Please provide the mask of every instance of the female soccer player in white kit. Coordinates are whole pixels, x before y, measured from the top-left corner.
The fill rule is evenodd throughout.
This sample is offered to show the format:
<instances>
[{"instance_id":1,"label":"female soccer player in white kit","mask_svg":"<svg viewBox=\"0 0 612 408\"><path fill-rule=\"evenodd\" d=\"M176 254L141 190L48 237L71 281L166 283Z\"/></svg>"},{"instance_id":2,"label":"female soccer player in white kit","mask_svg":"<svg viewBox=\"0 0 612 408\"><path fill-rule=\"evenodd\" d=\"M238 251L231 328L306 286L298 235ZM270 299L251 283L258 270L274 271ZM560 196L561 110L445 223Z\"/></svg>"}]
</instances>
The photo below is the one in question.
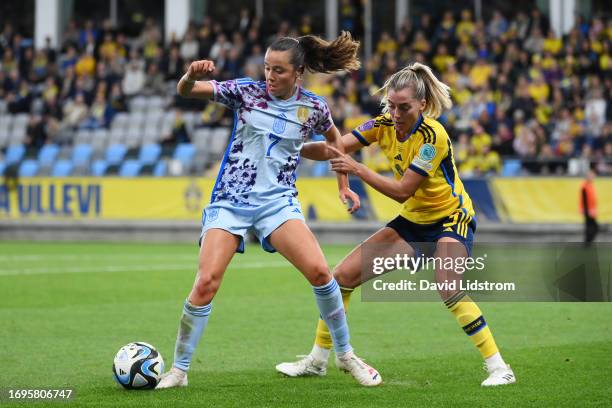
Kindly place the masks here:
<instances>
[{"instance_id":1,"label":"female soccer player in white kit","mask_svg":"<svg viewBox=\"0 0 612 408\"><path fill-rule=\"evenodd\" d=\"M324 135L328 143L343 151L340 134L334 125L326 102L316 95L301 88L299 84L304 70L326 73L342 70L358 69L359 65L356 55L359 44L351 39L350 33L343 33L331 43L311 35L295 38L279 38L268 48L265 58L265 81L257 81L247 78L225 81L199 81L214 71L214 62L206 60L193 62L177 86L178 93L184 97L212 99L234 110L234 128L212 194L210 205L203 210L201 243L198 272L192 290L184 304L175 349L173 368L164 375L157 388L166 388L187 385L187 374L193 353L206 326L211 312L212 300L220 285L224 273L235 252L244 252L244 237L248 229L253 231L266 251L277 251L292 263L312 285L320 314L329 327L341 369L351 373L360 384L367 386L379 385L382 381L378 372L366 364L353 353L339 286L332 276L320 247L304 221L295 186L296 171L303 142L314 132ZM340 197L343 202L353 201L352 211L358 210L359 198L348 187L347 174L338 174Z\"/></svg>"}]
</instances>

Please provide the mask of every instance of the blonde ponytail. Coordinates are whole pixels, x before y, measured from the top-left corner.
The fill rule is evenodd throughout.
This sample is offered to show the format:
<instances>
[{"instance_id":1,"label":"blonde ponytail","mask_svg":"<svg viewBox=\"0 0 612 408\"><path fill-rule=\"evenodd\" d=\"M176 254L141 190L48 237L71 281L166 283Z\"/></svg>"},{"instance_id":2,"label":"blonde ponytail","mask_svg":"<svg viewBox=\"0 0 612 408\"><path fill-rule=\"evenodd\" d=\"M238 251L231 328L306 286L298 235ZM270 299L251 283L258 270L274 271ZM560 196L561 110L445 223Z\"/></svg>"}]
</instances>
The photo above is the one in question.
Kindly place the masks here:
<instances>
[{"instance_id":1,"label":"blonde ponytail","mask_svg":"<svg viewBox=\"0 0 612 408\"><path fill-rule=\"evenodd\" d=\"M414 98L418 100L425 99L426 103L425 109L422 115L436 119L446 110L452 108L452 103L450 95L450 87L436 78L429 66L415 62L392 75L378 92L383 91L384 95L381 103L384 105L383 112L388 112L388 104L387 95L390 90L398 91L407 87L411 87L414 93Z\"/></svg>"}]
</instances>

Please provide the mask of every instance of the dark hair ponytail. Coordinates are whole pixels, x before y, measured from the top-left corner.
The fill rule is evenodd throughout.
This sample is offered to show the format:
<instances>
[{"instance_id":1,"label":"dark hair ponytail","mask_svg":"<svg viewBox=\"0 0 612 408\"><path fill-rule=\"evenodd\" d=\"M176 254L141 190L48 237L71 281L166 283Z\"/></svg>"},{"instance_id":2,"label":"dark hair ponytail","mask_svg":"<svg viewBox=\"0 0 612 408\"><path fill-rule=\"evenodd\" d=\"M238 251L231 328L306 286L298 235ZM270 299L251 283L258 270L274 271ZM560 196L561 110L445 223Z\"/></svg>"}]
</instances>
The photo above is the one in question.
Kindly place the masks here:
<instances>
[{"instance_id":1,"label":"dark hair ponytail","mask_svg":"<svg viewBox=\"0 0 612 408\"><path fill-rule=\"evenodd\" d=\"M344 31L334 41L328 42L317 36L308 35L297 38L285 37L276 40L270 45L269 49L275 51L292 51L291 63L297 69L303 67L312 72L329 73L344 70L357 70L360 66L360 61L358 60L357 53L360 43L353 40L349 32Z\"/></svg>"}]
</instances>

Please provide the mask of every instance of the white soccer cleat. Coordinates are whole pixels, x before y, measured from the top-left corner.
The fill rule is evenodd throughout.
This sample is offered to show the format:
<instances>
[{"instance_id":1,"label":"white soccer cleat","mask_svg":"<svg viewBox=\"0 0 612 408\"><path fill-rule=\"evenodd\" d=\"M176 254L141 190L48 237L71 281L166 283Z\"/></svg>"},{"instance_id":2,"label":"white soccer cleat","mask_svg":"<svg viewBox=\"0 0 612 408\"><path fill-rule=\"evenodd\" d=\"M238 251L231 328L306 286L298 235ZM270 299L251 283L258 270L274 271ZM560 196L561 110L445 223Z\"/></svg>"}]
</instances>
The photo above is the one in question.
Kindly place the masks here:
<instances>
[{"instance_id":1,"label":"white soccer cleat","mask_svg":"<svg viewBox=\"0 0 612 408\"><path fill-rule=\"evenodd\" d=\"M362 386L376 386L382 383L382 378L377 370L364 363L363 360L356 356L353 352L350 352L341 357L336 356L336 364L337 368L352 375Z\"/></svg>"},{"instance_id":2,"label":"white soccer cleat","mask_svg":"<svg viewBox=\"0 0 612 408\"><path fill-rule=\"evenodd\" d=\"M275 368L279 372L290 377L315 376L325 376L327 372L327 361L317 360L310 354L305 356L297 356L299 357L304 357L295 362L286 362L278 364Z\"/></svg>"},{"instance_id":3,"label":"white soccer cleat","mask_svg":"<svg viewBox=\"0 0 612 408\"><path fill-rule=\"evenodd\" d=\"M161 379L155 389L162 389L178 387L183 387L188 385L187 373L173 366L169 371L163 374Z\"/></svg>"},{"instance_id":4,"label":"white soccer cleat","mask_svg":"<svg viewBox=\"0 0 612 408\"><path fill-rule=\"evenodd\" d=\"M489 377L482 382L481 385L482 387L505 385L511 384L516 382L516 378L512 370L509 365L505 365L492 369L491 371L487 370L489 373Z\"/></svg>"}]
</instances>

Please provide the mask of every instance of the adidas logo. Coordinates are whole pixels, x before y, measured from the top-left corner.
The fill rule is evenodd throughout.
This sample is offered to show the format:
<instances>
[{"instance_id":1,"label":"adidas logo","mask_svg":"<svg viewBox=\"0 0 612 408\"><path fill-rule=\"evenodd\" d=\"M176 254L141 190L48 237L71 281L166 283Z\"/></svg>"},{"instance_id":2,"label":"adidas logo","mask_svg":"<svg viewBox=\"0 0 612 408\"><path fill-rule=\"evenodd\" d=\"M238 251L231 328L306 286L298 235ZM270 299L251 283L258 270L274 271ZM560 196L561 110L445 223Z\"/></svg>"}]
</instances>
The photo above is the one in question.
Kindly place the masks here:
<instances>
[{"instance_id":1,"label":"adidas logo","mask_svg":"<svg viewBox=\"0 0 612 408\"><path fill-rule=\"evenodd\" d=\"M401 154L399 154L393 158L396 160L401 161L403 160Z\"/></svg>"},{"instance_id":2,"label":"adidas logo","mask_svg":"<svg viewBox=\"0 0 612 408\"><path fill-rule=\"evenodd\" d=\"M301 211L297 208L295 208L292 212L296 213L300 213L301 215Z\"/></svg>"}]
</instances>

